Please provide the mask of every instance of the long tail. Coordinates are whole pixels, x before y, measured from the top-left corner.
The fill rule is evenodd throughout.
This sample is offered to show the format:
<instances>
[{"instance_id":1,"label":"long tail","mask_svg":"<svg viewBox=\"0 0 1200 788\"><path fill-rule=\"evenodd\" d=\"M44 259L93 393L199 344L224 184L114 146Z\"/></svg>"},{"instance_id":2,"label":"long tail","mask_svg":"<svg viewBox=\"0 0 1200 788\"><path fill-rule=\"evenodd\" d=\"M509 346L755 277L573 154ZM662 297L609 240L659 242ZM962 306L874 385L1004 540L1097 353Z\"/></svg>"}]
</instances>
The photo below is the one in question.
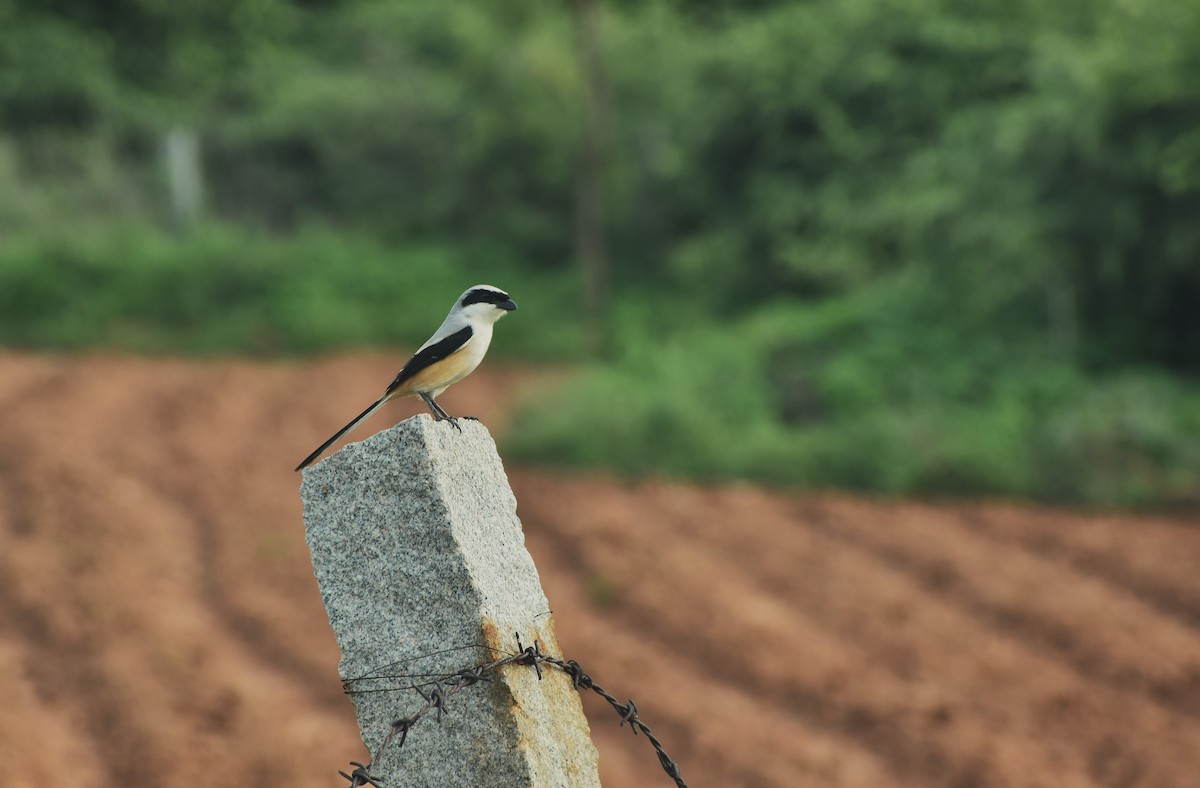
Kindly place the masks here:
<instances>
[{"instance_id":1,"label":"long tail","mask_svg":"<svg viewBox=\"0 0 1200 788\"><path fill-rule=\"evenodd\" d=\"M307 457L296 467L295 471L300 471L309 465L334 443L352 430L360 423L373 413L390 399L387 393L371 405L355 418L327 440Z\"/></svg>"}]
</instances>

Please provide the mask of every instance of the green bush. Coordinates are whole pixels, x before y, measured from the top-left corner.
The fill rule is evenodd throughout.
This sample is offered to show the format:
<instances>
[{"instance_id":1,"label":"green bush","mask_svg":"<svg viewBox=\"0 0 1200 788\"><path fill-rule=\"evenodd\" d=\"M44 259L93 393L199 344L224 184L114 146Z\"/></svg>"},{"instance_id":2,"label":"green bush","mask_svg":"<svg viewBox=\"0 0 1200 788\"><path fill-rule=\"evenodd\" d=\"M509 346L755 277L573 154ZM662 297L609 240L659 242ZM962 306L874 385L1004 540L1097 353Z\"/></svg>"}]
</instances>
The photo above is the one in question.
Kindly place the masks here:
<instances>
[{"instance_id":1,"label":"green bush","mask_svg":"<svg viewBox=\"0 0 1200 788\"><path fill-rule=\"evenodd\" d=\"M507 438L507 449L519 458L536 462L608 467L632 474L653 471L709 478L745 477L793 486L850 488L895 494L1013 495L1062 502L1129 505L1200 503L1200 391L1153 371L1108 377L1089 376L1035 344L987 333L965 334L940 325L912 282L897 281L815 307L782 302L734 325L686 331L656 342L629 342L613 363L589 367L543 400L530 403Z\"/></svg>"},{"instance_id":2,"label":"green bush","mask_svg":"<svg viewBox=\"0 0 1200 788\"><path fill-rule=\"evenodd\" d=\"M56 237L24 236L0 243L0 343L14 347L65 349L106 346L144 352L289 354L315 352L350 346L413 345L423 342L464 288L483 281L508 288L525 308L495 345L498 352L537 358L563 358L578 353L581 327L554 321L560 305L573 293L574 281L568 274L531 274L512 265L496 265L447 246L390 247L377 241L315 229L288 238L218 225L177 236L136 227L111 228Z\"/></svg>"},{"instance_id":3,"label":"green bush","mask_svg":"<svg viewBox=\"0 0 1200 788\"><path fill-rule=\"evenodd\" d=\"M301 353L354 345L419 343L463 286L483 280L511 288L523 310L497 338L497 353L576 359L585 333L575 260L586 129L609 143L595 190L603 204L614 308L593 334L611 337L610 363L593 367L521 425L512 442L522 456L648 470L896 491L1018 494L1056 500L1144 502L1196 499L1200 352L1200 5L1192 0L1050 4L1014 0L809 0L805 2L601 2L602 78L589 90L573 5L547 1L322 3L246 0L165 4L157 0L0 4L0 343L30 347L114 346L142 351ZM216 223L179 236L144 229L174 223L161 154L165 132L181 127L200 140L206 215Z\"/></svg>"}]
</instances>

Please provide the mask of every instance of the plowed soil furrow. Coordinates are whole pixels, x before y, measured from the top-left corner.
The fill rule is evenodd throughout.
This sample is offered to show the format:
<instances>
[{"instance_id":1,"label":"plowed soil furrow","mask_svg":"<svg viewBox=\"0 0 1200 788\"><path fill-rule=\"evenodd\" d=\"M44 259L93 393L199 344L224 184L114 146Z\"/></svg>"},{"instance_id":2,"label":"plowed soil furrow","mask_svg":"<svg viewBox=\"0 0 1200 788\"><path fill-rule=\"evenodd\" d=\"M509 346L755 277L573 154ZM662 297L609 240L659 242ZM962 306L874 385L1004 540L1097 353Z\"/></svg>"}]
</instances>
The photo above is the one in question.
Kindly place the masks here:
<instances>
[{"instance_id":1,"label":"plowed soil furrow","mask_svg":"<svg viewBox=\"0 0 1200 788\"><path fill-rule=\"evenodd\" d=\"M1038 510L995 505L970 510L967 518L974 529L1008 548L1016 547L1037 554L1058 565L1067 564L1078 572L1095 576L1100 581L1120 587L1165 615L1174 617L1193 629L1200 628L1200 590L1195 587L1194 579L1200 571L1200 524L1185 520L1170 521L1151 517L1139 519L1136 524L1104 515L1084 520L1077 515L1064 512L1047 513ZM1136 528L1136 539L1131 538L1131 528Z\"/></svg>"},{"instance_id":2,"label":"plowed soil furrow","mask_svg":"<svg viewBox=\"0 0 1200 788\"><path fill-rule=\"evenodd\" d=\"M900 732L921 728L922 719L878 713L892 704L899 708L927 706L931 716L948 724L937 740L947 744L951 752L930 751L919 763L933 762L936 773L957 759L960 768L1003 784L1030 784L1028 774L1044 774L1052 762L1060 785L1068 775L1056 745L1086 744L1075 764L1080 784L1087 784L1092 767L1085 754L1112 751L1107 735L1076 724L1068 714L1046 719L1045 706L1086 704L1102 713L1124 716L1139 730L1131 738L1174 748L1178 758L1186 758L1200 737L1200 730L1145 702L1130 701L1124 688L1101 692L1047 659L1036 645L1008 642L1009 632L991 632L992 623L925 589L901 567L898 574L886 565L802 532L787 532L787 520L772 522L769 506L757 505L758 518L739 517L724 495L707 494L705 522L736 522L737 530L698 527L694 515L678 520L671 511L680 498L653 487L628 493L623 511L609 497L602 513L570 499L588 495L564 478L551 481L559 496L550 513L525 511L526 522L562 521L561 530L586 534L596 543L557 548L560 554L572 549L580 556L579 572L638 576L638 603L629 614L660 622L681 618L655 609L656 602L686 596L691 606L720 621L752 618L725 608L725 595L751 606L767 607L770 598L795 600L802 617L791 616L794 631L803 634L806 665L775 685L787 689L789 679L798 682L788 700L807 713L857 721L852 730L859 735L877 736L880 726L893 728L886 745L872 740L873 747L895 747L898 768L929 742L909 743ZM988 734L1012 706L1025 707L1024 724L1009 725L1008 737L1024 739L1024 768L1014 773L989 773L997 746ZM745 566L754 559L740 554L738 544L762 545L761 529L777 535L769 557L761 556L752 578L724 570L708 557L719 555L733 567ZM726 636L772 646L771 651L790 654L796 646L759 628L740 629L724 626ZM839 668L855 673L855 681L822 698L825 705L813 704L813 688L837 682ZM1145 771L1163 784L1186 785L1190 777L1145 764ZM1003 693L969 698L963 695L985 678ZM520 483L521 500L550 501L552 497ZM695 589L674 571L681 567L702 581ZM1036 691L1025 689L1031 673L1043 677ZM805 552L820 556L826 568L805 562ZM892 675L877 686L875 674L882 667ZM697 644L696 652L711 654L716 644ZM1034 754L1040 750L1048 761L1039 769ZM653 521L652 535L635 526ZM715 543L695 546L699 539L713 539ZM793 564L790 581L785 563ZM844 639L829 641L830 632Z\"/></svg>"},{"instance_id":3,"label":"plowed soil furrow","mask_svg":"<svg viewBox=\"0 0 1200 788\"><path fill-rule=\"evenodd\" d=\"M825 726L811 724L746 691L739 681L729 681L680 658L676 650L634 628L618 608L606 606L586 618L558 614L559 640L571 644L567 659L577 655L596 682L622 697L631 696L639 705L639 714L663 741L669 755L678 761L690 785L753 786L834 785L879 788L912 784L889 772L884 760ZM605 786L665 784L646 741L631 737L609 705L584 693L584 699L594 738L602 749L601 775ZM548 594L560 611L589 609L585 584L578 582L578 567L556 548L555 539L536 526L528 526L528 544L537 561ZM755 657L753 649L732 643L727 656L730 668Z\"/></svg>"},{"instance_id":4,"label":"plowed soil furrow","mask_svg":"<svg viewBox=\"0 0 1200 788\"><path fill-rule=\"evenodd\" d=\"M52 641L46 645L62 662L40 659L41 681L66 686L61 702L79 707L75 715L91 730L107 776L94 784L238 785L253 775L318 784L293 768L286 743L266 739L245 748L238 746L250 725L272 722L259 712L288 698L287 687L274 687L276 667L264 670L228 639L219 650L208 640L222 629L206 604L192 592L200 575L191 542L190 513L184 500L155 494L155 479L178 459L169 431L146 420L155 407L155 385L178 374L179 365L125 371L125 386L111 387L83 362L76 383L33 402L35 414L15 414L17 441L23 430L57 432L53 440L27 441L35 447L23 453L30 466L57 469L45 495L27 478L18 489L31 490L45 511L35 532L49 544L30 541L37 553L20 557L22 571L43 567L43 576L71 578L53 601L31 593L19 619L33 623L46 616L63 616L88 634L86 642ZM167 453L161 462L138 474L121 462L121 453L151 446ZM335 723L314 715L297 742L312 748L316 731L342 729L348 717L340 708ZM149 435L130 436L130 424L141 424ZM354 738L347 735L344 746L353 754ZM52 413L52 420L27 417ZM202 370L193 370L199 384Z\"/></svg>"},{"instance_id":5,"label":"plowed soil furrow","mask_svg":"<svg viewBox=\"0 0 1200 788\"><path fill-rule=\"evenodd\" d=\"M1049 650L1084 676L1122 692L1137 692L1189 716L1200 718L1200 699L1173 691L1182 683L1187 684L1199 666L1200 632L1129 595L1121 585L1116 587L1036 555L1014 550L997 563L994 543L958 518L930 508L895 508L888 518L899 527L881 528L862 509L832 501L824 511L815 513L811 504L803 508L810 514L807 522L834 538L864 549L887 564L916 577L923 586L965 608L973 617L1035 647ZM1042 593L1037 607L1026 604L1030 594ZM1150 652L1140 644L1158 642L1159 648ZM1103 618L1104 626L1086 625Z\"/></svg>"},{"instance_id":6,"label":"plowed soil furrow","mask_svg":"<svg viewBox=\"0 0 1200 788\"><path fill-rule=\"evenodd\" d=\"M143 715L130 712L139 706L138 687L110 669L98 653L117 623L94 595L103 563L80 529L97 520L95 509L88 504L95 491L86 487L69 466L37 455L18 427L0 438L0 452L26 457L31 461L18 476L5 478L3 500L23 512L28 524L0 555L0 606L7 619L3 630L24 648L21 676L47 704L64 711L63 721L73 730L85 732L101 773L90 777L94 784L122 784L141 781L147 775L166 772L170 756ZM75 496L53 495L54 482L45 478L28 478L28 469L41 465L75 486ZM50 555L37 548L46 541L63 547ZM124 632L121 636L136 637L137 632Z\"/></svg>"},{"instance_id":7,"label":"plowed soil furrow","mask_svg":"<svg viewBox=\"0 0 1200 788\"><path fill-rule=\"evenodd\" d=\"M1200 516L1089 515L1010 504L928 505L657 482L632 484L510 467L522 519L556 618L562 649L618 697L632 697L693 786L1130 786L1195 788L1200 770ZM305 547L294 463L383 390L402 354L334 357L303 363L0 356L0 666L11 679L0 685L0 785L183 786L336 785L336 770L363 756L349 701L340 695L336 652ZM452 413L479 416L496 431L514 400L561 374L489 363L441 400ZM585 698L607 785L668 785L650 746L621 727L609 706ZM390 405L352 436L357 441L423 409L413 399Z\"/></svg>"},{"instance_id":8,"label":"plowed soil furrow","mask_svg":"<svg viewBox=\"0 0 1200 788\"><path fill-rule=\"evenodd\" d=\"M724 569L718 556L690 549L685 536L671 533L671 523L652 507L648 514L656 526L653 532L638 528L633 513L635 495L628 496L629 512L608 501L604 511L582 509L569 495L549 504L550 512L524 510L526 527L557 540L556 555L575 555L573 571L583 576L604 576L618 588L636 590L616 596L622 616L663 646L683 652L682 658L709 682L741 686L765 707L815 725L828 727L882 756L899 777L922 785L955 772L956 765L935 739L913 734L931 723L922 709L905 708L891 683L884 680L855 647L787 611L788 600L767 595L738 570ZM517 485L519 500L547 501L543 489L539 495L524 480ZM578 529L595 544L569 539L566 534ZM728 652L747 652L739 659L729 660ZM754 659L751 654L777 655L775 659ZM566 519L558 529L549 524ZM562 479L554 486L562 493Z\"/></svg>"},{"instance_id":9,"label":"plowed soil furrow","mask_svg":"<svg viewBox=\"0 0 1200 788\"><path fill-rule=\"evenodd\" d=\"M29 357L16 356L6 360L5 366L5 374L0 375L0 413L7 414L25 402L38 399L44 394L65 383L72 374L72 366L65 362L57 362Z\"/></svg>"},{"instance_id":10,"label":"plowed soil furrow","mask_svg":"<svg viewBox=\"0 0 1200 788\"><path fill-rule=\"evenodd\" d=\"M283 561L279 558L306 559L302 534L292 527L298 518L298 508L266 505L245 493L270 483L262 474L247 473L236 458L251 455L270 433L256 429L268 410L245 401L242 369L221 370L206 388L202 376L164 376L146 384L152 405L144 410L143 417L156 427L157 441L117 449L112 462L127 472L145 480L157 499L175 502L191 534L194 555L198 560L198 583L207 607L221 619L228 631L266 663L321 692L322 702L335 707L345 706L340 687L311 649L302 645L328 637L328 625L307 615L315 600L304 606L280 604L279 587L290 584L300 594L313 594L310 569L300 560ZM264 402L274 402L279 382L263 390ZM203 440L216 424L220 430L221 440ZM250 462L252 469L270 469L270 464ZM335 653L327 643L324 663ZM194 482L203 475L208 478L202 486ZM229 526L253 523L251 528Z\"/></svg>"}]
</instances>

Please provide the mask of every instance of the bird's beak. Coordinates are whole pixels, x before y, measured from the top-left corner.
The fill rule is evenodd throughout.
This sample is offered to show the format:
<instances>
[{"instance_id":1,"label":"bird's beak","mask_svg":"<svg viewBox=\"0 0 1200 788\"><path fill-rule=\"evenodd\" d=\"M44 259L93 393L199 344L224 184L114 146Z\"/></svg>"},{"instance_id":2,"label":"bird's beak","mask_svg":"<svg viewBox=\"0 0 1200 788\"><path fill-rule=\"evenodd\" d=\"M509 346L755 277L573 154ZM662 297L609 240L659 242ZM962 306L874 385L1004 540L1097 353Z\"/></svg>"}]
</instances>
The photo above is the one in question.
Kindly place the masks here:
<instances>
[{"instance_id":1,"label":"bird's beak","mask_svg":"<svg viewBox=\"0 0 1200 788\"><path fill-rule=\"evenodd\" d=\"M496 304L497 308L502 309L506 311L513 311L517 310L517 305L511 298Z\"/></svg>"}]
</instances>

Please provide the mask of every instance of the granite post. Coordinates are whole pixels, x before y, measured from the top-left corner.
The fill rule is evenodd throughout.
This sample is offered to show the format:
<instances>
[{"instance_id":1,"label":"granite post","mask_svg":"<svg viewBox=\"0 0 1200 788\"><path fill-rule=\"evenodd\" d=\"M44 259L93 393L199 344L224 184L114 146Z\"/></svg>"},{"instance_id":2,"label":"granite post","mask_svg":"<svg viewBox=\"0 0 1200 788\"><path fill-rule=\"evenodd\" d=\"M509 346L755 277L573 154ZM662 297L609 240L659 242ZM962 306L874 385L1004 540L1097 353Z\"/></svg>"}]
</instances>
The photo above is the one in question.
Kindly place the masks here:
<instances>
[{"instance_id":1,"label":"granite post","mask_svg":"<svg viewBox=\"0 0 1200 788\"><path fill-rule=\"evenodd\" d=\"M406 676L402 678L354 682L356 688L389 689L352 694L364 743L375 754L396 720L408 717L425 702L409 685L478 665L517 650L516 633L526 647L538 640L544 653L561 657L548 605L516 514L516 503L491 436L481 422L459 419L460 430L422 415L345 448L305 471L301 488L308 545L325 606L342 653L340 672L343 680L369 676ZM563 672L544 668L541 681L530 666L512 665L500 669L491 679L459 691L447 702L441 723L429 714L410 730L402 747L388 746L371 770L387 786L598 786L597 757L577 693Z\"/></svg>"}]
</instances>

